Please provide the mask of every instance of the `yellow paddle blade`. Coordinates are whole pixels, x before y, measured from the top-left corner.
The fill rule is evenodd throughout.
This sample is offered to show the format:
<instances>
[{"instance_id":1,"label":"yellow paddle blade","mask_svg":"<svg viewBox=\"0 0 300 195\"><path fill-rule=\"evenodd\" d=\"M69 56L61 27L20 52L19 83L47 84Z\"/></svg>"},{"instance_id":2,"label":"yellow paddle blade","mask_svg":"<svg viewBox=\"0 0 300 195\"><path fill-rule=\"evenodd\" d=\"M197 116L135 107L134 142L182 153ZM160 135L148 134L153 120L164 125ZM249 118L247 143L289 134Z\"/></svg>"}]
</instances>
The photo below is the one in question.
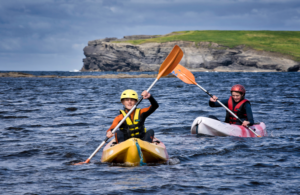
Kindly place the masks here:
<instances>
[{"instance_id":1,"label":"yellow paddle blade","mask_svg":"<svg viewBox=\"0 0 300 195\"><path fill-rule=\"evenodd\" d=\"M183 52L178 45L175 45L174 47L162 64L159 70L157 78L158 80L161 76L162 77L166 76L172 72L172 71L178 64L181 60L183 56Z\"/></svg>"},{"instance_id":2,"label":"yellow paddle blade","mask_svg":"<svg viewBox=\"0 0 300 195\"><path fill-rule=\"evenodd\" d=\"M183 66L179 64L174 68L173 72L172 70L172 74L173 74L177 77L184 82L188 84L196 84L195 78L193 74L187 69Z\"/></svg>"}]
</instances>

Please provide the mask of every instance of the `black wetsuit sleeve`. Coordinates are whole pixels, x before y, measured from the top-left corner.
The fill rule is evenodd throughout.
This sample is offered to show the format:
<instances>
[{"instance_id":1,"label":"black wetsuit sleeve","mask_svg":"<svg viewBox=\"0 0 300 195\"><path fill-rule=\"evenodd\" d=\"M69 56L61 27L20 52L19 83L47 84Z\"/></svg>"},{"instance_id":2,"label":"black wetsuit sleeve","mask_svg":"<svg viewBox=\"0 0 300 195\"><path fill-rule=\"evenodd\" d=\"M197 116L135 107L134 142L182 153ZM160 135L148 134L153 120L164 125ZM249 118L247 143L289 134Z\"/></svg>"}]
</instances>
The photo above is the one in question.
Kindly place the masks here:
<instances>
[{"instance_id":1,"label":"black wetsuit sleeve","mask_svg":"<svg viewBox=\"0 0 300 195\"><path fill-rule=\"evenodd\" d=\"M209 101L209 106L212 107L222 107L222 105L217 102L213 102ZM228 107L228 99L224 99L222 100L218 100L227 107Z\"/></svg>"},{"instance_id":2,"label":"black wetsuit sleeve","mask_svg":"<svg viewBox=\"0 0 300 195\"><path fill-rule=\"evenodd\" d=\"M141 120L144 120L156 110L159 106L157 102L153 96L152 95L147 99L150 101L151 105L147 111L142 113L141 116Z\"/></svg>"},{"instance_id":3,"label":"black wetsuit sleeve","mask_svg":"<svg viewBox=\"0 0 300 195\"><path fill-rule=\"evenodd\" d=\"M252 126L254 123L254 119L250 103L248 102L247 101L244 105L244 109L246 110L247 117L249 122L250 122L249 126ZM246 119L241 119L243 121Z\"/></svg>"}]
</instances>

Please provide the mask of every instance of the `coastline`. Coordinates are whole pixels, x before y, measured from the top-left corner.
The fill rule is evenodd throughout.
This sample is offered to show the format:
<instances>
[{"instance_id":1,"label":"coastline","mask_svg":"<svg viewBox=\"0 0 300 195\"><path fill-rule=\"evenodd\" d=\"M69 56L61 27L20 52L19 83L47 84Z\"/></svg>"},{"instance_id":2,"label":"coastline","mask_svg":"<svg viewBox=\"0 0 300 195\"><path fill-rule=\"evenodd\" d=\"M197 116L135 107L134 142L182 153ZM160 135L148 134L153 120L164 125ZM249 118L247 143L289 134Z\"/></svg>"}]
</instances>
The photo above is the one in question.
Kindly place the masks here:
<instances>
[{"instance_id":1,"label":"coastline","mask_svg":"<svg viewBox=\"0 0 300 195\"><path fill-rule=\"evenodd\" d=\"M36 76L36 75L20 72L9 72L1 73L0 71L0 78L10 77L11 78L88 78L103 79L130 78L156 78L158 74L146 74L132 75L123 73L115 74L95 75L88 75L68 76L48 75ZM240 72L247 72L251 73L256 72L280 72L280 71L263 69L257 70L258 69L252 70L234 70L215 68L217 69L210 70L212 69L189 69L189 71L194 72L231 72L235 73ZM167 78L171 78L176 76L171 75L166 76Z\"/></svg>"},{"instance_id":2,"label":"coastline","mask_svg":"<svg viewBox=\"0 0 300 195\"><path fill-rule=\"evenodd\" d=\"M70 76L66 76L48 75L38 76L26 73L20 72L10 72L6 73L0 73L0 78L2 77L21 78L88 78L107 79L126 78L156 78L157 76L157 74L149 74L131 75L122 73L118 74L114 74L98 75L86 75ZM173 77L172 75L170 76L166 76L169 77Z\"/></svg>"}]
</instances>

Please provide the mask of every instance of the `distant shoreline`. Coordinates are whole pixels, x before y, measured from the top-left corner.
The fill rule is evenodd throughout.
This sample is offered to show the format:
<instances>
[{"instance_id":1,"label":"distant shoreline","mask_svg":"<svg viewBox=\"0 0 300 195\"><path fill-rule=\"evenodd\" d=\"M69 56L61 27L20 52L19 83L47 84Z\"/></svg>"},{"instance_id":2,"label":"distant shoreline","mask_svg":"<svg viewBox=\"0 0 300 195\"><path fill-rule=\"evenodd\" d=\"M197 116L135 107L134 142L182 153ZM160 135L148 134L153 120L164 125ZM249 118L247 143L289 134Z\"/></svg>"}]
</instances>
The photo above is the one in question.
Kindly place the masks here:
<instances>
[{"instance_id":1,"label":"distant shoreline","mask_svg":"<svg viewBox=\"0 0 300 195\"><path fill-rule=\"evenodd\" d=\"M0 73L0 78L3 77L22 78L94 78L105 79L124 78L156 78L157 76L157 74L148 74L132 75L120 73L121 74L115 74L97 75L87 75L69 76L64 76L52 75L48 75L38 76L26 73L20 72L9 72L7 73ZM173 76L169 76L167 77L171 77Z\"/></svg>"},{"instance_id":2,"label":"distant shoreline","mask_svg":"<svg viewBox=\"0 0 300 195\"><path fill-rule=\"evenodd\" d=\"M126 78L156 78L158 74L145 74L133 75L121 73L117 74L94 75L88 75L68 76L49 75L45 75L37 76L32 74L21 72L9 72L1 73L0 71L0 78L10 77L13 78L90 78L107 79ZM213 70L201 69L202 70L196 69L188 69L192 72L250 72L248 73L255 72L276 72L278 71L267 70L263 70L259 71L255 70L251 71L237 70L230 70L222 69L218 70L218 69ZM174 77L176 76L170 75L166 77ZM51 72L53 71L48 71Z\"/></svg>"}]
</instances>

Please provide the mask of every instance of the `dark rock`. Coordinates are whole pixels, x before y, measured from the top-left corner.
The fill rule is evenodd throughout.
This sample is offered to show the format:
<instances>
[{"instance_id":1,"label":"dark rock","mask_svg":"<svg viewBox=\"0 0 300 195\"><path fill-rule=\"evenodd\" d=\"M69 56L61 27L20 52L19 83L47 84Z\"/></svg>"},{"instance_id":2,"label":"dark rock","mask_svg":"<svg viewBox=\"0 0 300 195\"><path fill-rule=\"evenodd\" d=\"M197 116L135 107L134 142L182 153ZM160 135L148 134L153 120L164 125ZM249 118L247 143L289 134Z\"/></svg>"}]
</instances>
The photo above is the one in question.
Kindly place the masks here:
<instances>
[{"instance_id":1,"label":"dark rock","mask_svg":"<svg viewBox=\"0 0 300 195\"><path fill-rule=\"evenodd\" d=\"M68 107L66 108L65 109L65 110L70 111L76 111L78 109L75 107Z\"/></svg>"},{"instance_id":2,"label":"dark rock","mask_svg":"<svg viewBox=\"0 0 300 195\"><path fill-rule=\"evenodd\" d=\"M25 128L17 127L8 127L4 129L8 130L23 130Z\"/></svg>"},{"instance_id":3,"label":"dark rock","mask_svg":"<svg viewBox=\"0 0 300 195\"><path fill-rule=\"evenodd\" d=\"M117 39L116 37L115 37L111 37L113 38L106 38L102 41L107 42L118 40Z\"/></svg>"},{"instance_id":4,"label":"dark rock","mask_svg":"<svg viewBox=\"0 0 300 195\"><path fill-rule=\"evenodd\" d=\"M124 39L129 40L134 40L145 39L149 39L159 37L159 35L132 35L130 36L124 36Z\"/></svg>"}]
</instances>

